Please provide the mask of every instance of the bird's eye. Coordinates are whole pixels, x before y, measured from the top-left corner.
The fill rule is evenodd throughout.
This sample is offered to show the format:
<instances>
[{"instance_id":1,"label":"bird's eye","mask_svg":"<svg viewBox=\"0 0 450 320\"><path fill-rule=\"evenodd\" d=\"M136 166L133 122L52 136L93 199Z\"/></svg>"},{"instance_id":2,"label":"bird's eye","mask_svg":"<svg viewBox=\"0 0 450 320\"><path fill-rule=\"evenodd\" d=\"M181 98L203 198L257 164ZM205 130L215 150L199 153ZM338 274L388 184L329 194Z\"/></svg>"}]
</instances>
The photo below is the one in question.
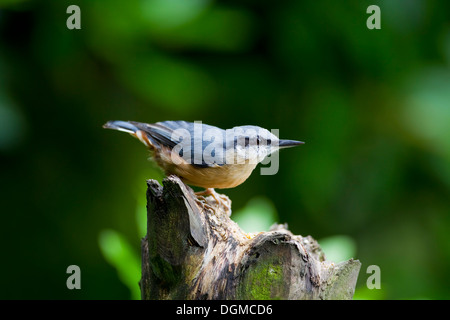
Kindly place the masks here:
<instances>
[{"instance_id":1,"label":"bird's eye","mask_svg":"<svg viewBox=\"0 0 450 320\"><path fill-rule=\"evenodd\" d=\"M249 137L245 137L245 142L244 143L245 147L249 146L250 137L249 139Z\"/></svg>"}]
</instances>

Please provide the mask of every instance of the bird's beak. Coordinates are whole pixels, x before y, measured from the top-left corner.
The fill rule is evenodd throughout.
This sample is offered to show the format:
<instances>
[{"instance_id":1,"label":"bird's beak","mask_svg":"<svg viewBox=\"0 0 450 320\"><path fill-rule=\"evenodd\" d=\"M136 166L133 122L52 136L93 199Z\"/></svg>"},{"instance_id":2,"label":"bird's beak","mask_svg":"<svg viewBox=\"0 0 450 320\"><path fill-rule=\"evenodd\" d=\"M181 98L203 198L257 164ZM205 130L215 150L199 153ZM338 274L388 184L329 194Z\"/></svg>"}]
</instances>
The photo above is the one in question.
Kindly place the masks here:
<instances>
[{"instance_id":1,"label":"bird's beak","mask_svg":"<svg viewBox=\"0 0 450 320\"><path fill-rule=\"evenodd\" d=\"M279 148L285 148L292 147L303 144L305 143L301 141L289 140L279 140Z\"/></svg>"}]
</instances>

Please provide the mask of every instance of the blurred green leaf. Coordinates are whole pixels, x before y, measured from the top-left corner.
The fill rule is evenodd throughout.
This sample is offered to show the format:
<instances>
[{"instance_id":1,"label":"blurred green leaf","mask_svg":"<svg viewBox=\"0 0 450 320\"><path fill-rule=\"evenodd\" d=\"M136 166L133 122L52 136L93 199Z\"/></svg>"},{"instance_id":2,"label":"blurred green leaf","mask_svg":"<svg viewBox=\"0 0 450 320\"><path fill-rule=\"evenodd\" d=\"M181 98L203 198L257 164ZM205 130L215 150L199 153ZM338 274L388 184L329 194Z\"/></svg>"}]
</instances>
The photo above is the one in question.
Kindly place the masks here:
<instances>
[{"instance_id":1,"label":"blurred green leaf","mask_svg":"<svg viewBox=\"0 0 450 320\"><path fill-rule=\"evenodd\" d=\"M143 15L147 20L149 27L159 30L169 29L177 27L186 23L198 16L209 4L211 0L191 0L187 1L183 0L149 0L141 2Z\"/></svg>"},{"instance_id":2,"label":"blurred green leaf","mask_svg":"<svg viewBox=\"0 0 450 320\"><path fill-rule=\"evenodd\" d=\"M345 235L335 235L337 236L332 236L318 240L320 246L325 254L326 260L328 260L337 263L356 257L356 244L354 240L350 237Z\"/></svg>"},{"instance_id":3,"label":"blurred green leaf","mask_svg":"<svg viewBox=\"0 0 450 320\"><path fill-rule=\"evenodd\" d=\"M384 283L381 283L381 289L369 289L365 284L361 286L356 288L355 293L353 299L356 300L383 300L387 298L387 294L386 287ZM365 276L361 268L360 274L360 278L364 278Z\"/></svg>"},{"instance_id":4,"label":"blurred green leaf","mask_svg":"<svg viewBox=\"0 0 450 320\"><path fill-rule=\"evenodd\" d=\"M433 149L450 160L450 72L448 68L442 67L425 70L410 78L405 90L407 93L406 102L403 108L403 119L406 126L409 131L425 142L424 147Z\"/></svg>"},{"instance_id":5,"label":"blurred green leaf","mask_svg":"<svg viewBox=\"0 0 450 320\"><path fill-rule=\"evenodd\" d=\"M278 216L275 208L272 202L268 199L264 197L255 197L248 201L247 205L243 208L232 213L232 218L245 232L250 233L256 232L267 231L273 224L277 222Z\"/></svg>"},{"instance_id":6,"label":"blurred green leaf","mask_svg":"<svg viewBox=\"0 0 450 320\"><path fill-rule=\"evenodd\" d=\"M136 300L140 299L140 289L138 284L140 279L141 269L141 265L139 257L137 253L133 251L131 246L125 238L119 233L113 230L103 230L99 236L99 244L102 254L109 263L116 268L120 280L131 290L131 298Z\"/></svg>"},{"instance_id":7,"label":"blurred green leaf","mask_svg":"<svg viewBox=\"0 0 450 320\"><path fill-rule=\"evenodd\" d=\"M6 97L0 87L0 151L4 151L15 148L24 140L26 129L25 120L23 116L12 102L11 100Z\"/></svg>"}]
</instances>

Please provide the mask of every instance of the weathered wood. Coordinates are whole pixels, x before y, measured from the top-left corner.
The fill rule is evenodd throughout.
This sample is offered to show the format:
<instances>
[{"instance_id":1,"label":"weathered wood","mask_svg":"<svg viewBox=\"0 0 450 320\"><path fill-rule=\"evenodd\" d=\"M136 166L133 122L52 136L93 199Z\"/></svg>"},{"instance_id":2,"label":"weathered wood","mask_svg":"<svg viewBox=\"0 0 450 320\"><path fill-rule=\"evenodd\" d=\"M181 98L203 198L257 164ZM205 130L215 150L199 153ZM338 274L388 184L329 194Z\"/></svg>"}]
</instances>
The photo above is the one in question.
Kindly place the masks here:
<instances>
[{"instance_id":1,"label":"weathered wood","mask_svg":"<svg viewBox=\"0 0 450 320\"><path fill-rule=\"evenodd\" d=\"M337 264L327 261L317 242L310 236L305 237L293 235L285 225L274 225L270 231L249 235L242 231L230 217L231 201L222 194L218 203L213 196L199 197L176 176L170 176L163 181L163 187L153 180L147 181L148 187L147 194L148 228L147 235L142 241L142 277L140 282L142 299L352 299L361 263L353 259Z\"/></svg>"}]
</instances>

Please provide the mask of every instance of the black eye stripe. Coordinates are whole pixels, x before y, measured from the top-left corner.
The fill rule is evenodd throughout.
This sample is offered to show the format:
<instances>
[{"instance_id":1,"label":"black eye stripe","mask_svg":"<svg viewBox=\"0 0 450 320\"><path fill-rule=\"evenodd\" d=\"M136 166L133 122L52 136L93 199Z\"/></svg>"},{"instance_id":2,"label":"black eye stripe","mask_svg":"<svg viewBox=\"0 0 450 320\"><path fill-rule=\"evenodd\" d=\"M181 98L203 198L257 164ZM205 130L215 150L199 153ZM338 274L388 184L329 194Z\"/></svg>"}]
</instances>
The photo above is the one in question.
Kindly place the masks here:
<instances>
[{"instance_id":1,"label":"black eye stripe","mask_svg":"<svg viewBox=\"0 0 450 320\"><path fill-rule=\"evenodd\" d=\"M267 139L263 137L259 136L254 137L246 136L242 136L238 137L234 137L234 147L235 148L243 143L243 146L246 147L250 146L250 141L254 146L256 142L257 147L258 146L265 145L271 145L272 142L271 139Z\"/></svg>"},{"instance_id":2,"label":"black eye stripe","mask_svg":"<svg viewBox=\"0 0 450 320\"><path fill-rule=\"evenodd\" d=\"M262 144L263 145L271 145L271 139L266 139L263 137L258 136L257 139L257 144L258 146Z\"/></svg>"}]
</instances>

